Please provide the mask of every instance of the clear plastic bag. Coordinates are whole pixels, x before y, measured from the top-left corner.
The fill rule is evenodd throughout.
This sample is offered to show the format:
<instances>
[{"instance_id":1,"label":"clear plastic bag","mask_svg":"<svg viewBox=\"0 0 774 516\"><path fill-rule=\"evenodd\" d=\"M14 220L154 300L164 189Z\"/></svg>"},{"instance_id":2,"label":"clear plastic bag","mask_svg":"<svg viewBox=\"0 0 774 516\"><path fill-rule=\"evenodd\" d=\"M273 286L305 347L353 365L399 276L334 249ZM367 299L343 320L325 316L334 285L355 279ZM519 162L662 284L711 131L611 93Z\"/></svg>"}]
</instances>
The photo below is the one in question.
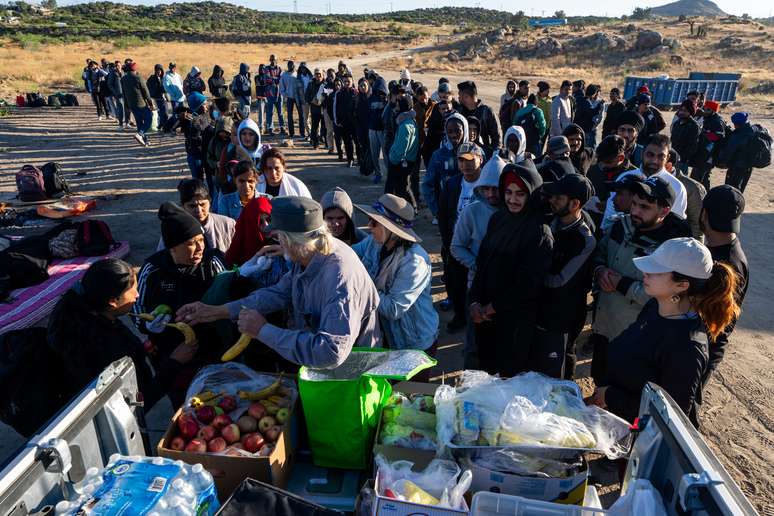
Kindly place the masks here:
<instances>
[{"instance_id":1,"label":"clear plastic bag","mask_svg":"<svg viewBox=\"0 0 774 516\"><path fill-rule=\"evenodd\" d=\"M645 516L666 516L667 514L661 495L657 489L647 479L637 479L629 488L610 508L608 513L613 516L626 516L630 515Z\"/></svg>"},{"instance_id":2,"label":"clear plastic bag","mask_svg":"<svg viewBox=\"0 0 774 516\"><path fill-rule=\"evenodd\" d=\"M449 502L450 495L457 485L460 474L460 468L454 461L438 459L434 459L423 471L417 472L412 470L413 463L401 460L390 463L381 455L377 455L375 461L377 468L377 486L379 495L412 502L458 509L459 505L453 508Z\"/></svg>"},{"instance_id":3,"label":"clear plastic bag","mask_svg":"<svg viewBox=\"0 0 774 516\"><path fill-rule=\"evenodd\" d=\"M553 379L539 373L531 372L506 379L497 378L480 371L464 371L458 387L440 386L435 395L438 440L441 446L464 447L490 446L562 450L592 450L604 453L611 459L623 457L628 453L631 441L628 423L598 407L585 405L578 385L569 381Z\"/></svg>"},{"instance_id":4,"label":"clear plastic bag","mask_svg":"<svg viewBox=\"0 0 774 516\"><path fill-rule=\"evenodd\" d=\"M566 461L527 455L514 450L503 449L495 450L477 450L469 455L469 462L492 471L525 476L548 478L566 478L576 474L585 466L580 458Z\"/></svg>"}]
</instances>

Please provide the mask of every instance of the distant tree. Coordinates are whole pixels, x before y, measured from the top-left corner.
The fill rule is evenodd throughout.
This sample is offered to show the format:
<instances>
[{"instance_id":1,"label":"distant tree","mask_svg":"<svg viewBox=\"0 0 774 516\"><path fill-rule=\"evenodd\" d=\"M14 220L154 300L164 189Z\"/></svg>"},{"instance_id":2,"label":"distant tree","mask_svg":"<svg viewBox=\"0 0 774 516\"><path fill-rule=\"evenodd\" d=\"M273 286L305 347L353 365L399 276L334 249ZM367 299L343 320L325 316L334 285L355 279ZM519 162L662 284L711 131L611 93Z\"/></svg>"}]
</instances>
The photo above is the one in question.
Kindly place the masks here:
<instances>
[{"instance_id":1,"label":"distant tree","mask_svg":"<svg viewBox=\"0 0 774 516\"><path fill-rule=\"evenodd\" d=\"M643 20L647 19L651 17L651 8L646 8L636 7L632 13L631 18L637 20Z\"/></svg>"},{"instance_id":2,"label":"distant tree","mask_svg":"<svg viewBox=\"0 0 774 516\"><path fill-rule=\"evenodd\" d=\"M57 8L57 4L56 0L41 0L41 4L40 2L41 7L48 8L46 9L54 10Z\"/></svg>"},{"instance_id":3,"label":"distant tree","mask_svg":"<svg viewBox=\"0 0 774 516\"><path fill-rule=\"evenodd\" d=\"M559 18L566 18L566 13L562 10L558 10L554 12L554 17Z\"/></svg>"},{"instance_id":4,"label":"distant tree","mask_svg":"<svg viewBox=\"0 0 774 516\"><path fill-rule=\"evenodd\" d=\"M748 13L744 13L742 16L742 19L747 20L751 19L750 18L750 15Z\"/></svg>"}]
</instances>

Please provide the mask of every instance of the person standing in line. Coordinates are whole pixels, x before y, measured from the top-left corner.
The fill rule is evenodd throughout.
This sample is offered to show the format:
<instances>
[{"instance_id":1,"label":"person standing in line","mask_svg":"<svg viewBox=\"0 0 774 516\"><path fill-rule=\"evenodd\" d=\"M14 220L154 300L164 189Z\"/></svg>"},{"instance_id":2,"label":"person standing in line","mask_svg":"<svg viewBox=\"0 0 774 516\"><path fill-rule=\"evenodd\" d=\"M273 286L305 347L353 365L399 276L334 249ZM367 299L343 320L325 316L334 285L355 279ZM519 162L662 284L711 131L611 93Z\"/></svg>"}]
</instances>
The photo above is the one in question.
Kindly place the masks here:
<instances>
[{"instance_id":1,"label":"person standing in line","mask_svg":"<svg viewBox=\"0 0 774 516\"><path fill-rule=\"evenodd\" d=\"M666 126L662 113L656 108L651 105L651 97L647 94L639 94L637 102L637 111L642 116L645 123L643 129L639 132L637 142L642 145L646 145L652 135L659 134Z\"/></svg>"},{"instance_id":2,"label":"person standing in line","mask_svg":"<svg viewBox=\"0 0 774 516\"><path fill-rule=\"evenodd\" d=\"M310 142L315 150L319 147L321 135L324 130L322 109L318 93L323 83L322 72L319 68L316 68L312 79L306 89L305 94L305 101L310 107L311 124L309 136L310 136Z\"/></svg>"},{"instance_id":3,"label":"person standing in line","mask_svg":"<svg viewBox=\"0 0 774 516\"><path fill-rule=\"evenodd\" d=\"M718 113L720 107L719 103L712 101L705 101L703 107L702 131L699 143L699 149L695 156L694 165L690 176L701 183L708 190L711 188L710 183L711 174L715 164L715 160L717 156L716 146L720 144L725 138L728 129L725 122Z\"/></svg>"},{"instance_id":4,"label":"person standing in line","mask_svg":"<svg viewBox=\"0 0 774 516\"><path fill-rule=\"evenodd\" d=\"M684 175L688 173L689 164L693 162L699 148L699 138L701 131L700 127L694 119L696 109L694 104L689 100L684 100L677 112L675 117L676 121L671 125L671 142L672 148L680 155L680 162L675 165Z\"/></svg>"},{"instance_id":5,"label":"person standing in line","mask_svg":"<svg viewBox=\"0 0 774 516\"><path fill-rule=\"evenodd\" d=\"M166 126L168 121L168 117L166 109L166 97L163 82L164 70L162 64L156 64L154 67L154 71L153 75L149 76L146 82L148 89L148 91L158 111L158 126L160 130Z\"/></svg>"},{"instance_id":6,"label":"person standing in line","mask_svg":"<svg viewBox=\"0 0 774 516\"><path fill-rule=\"evenodd\" d=\"M240 63L239 72L232 80L230 87L232 94L239 104L239 109L242 116L245 119L249 118L251 107L252 84L249 65L245 63Z\"/></svg>"},{"instance_id":7,"label":"person standing in line","mask_svg":"<svg viewBox=\"0 0 774 516\"><path fill-rule=\"evenodd\" d=\"M264 135L268 134L267 127L265 120L267 106L266 93L266 76L265 65L260 64L257 72L254 77L255 89L255 100L254 104L257 115L257 120L259 129Z\"/></svg>"},{"instance_id":8,"label":"person standing in line","mask_svg":"<svg viewBox=\"0 0 774 516\"><path fill-rule=\"evenodd\" d=\"M621 100L621 94L619 88L613 88L610 90L609 97L610 101L607 107L603 124L602 133L603 138L612 134L616 134L616 130L618 126L618 117L626 110L626 106Z\"/></svg>"},{"instance_id":9,"label":"person standing in line","mask_svg":"<svg viewBox=\"0 0 774 516\"><path fill-rule=\"evenodd\" d=\"M123 75L120 65L117 61L109 66L109 72L107 78L107 86L111 93L111 95L108 99L111 103L117 119L120 130L125 130L129 125L129 113L125 110L123 90L121 84L121 79Z\"/></svg>"},{"instance_id":10,"label":"person standing in line","mask_svg":"<svg viewBox=\"0 0 774 516\"><path fill-rule=\"evenodd\" d=\"M107 72L100 67L97 62L92 60L89 63L87 72L86 72L92 100L97 110L98 120L103 120L103 118L110 116L105 98L105 93Z\"/></svg>"},{"instance_id":11,"label":"person standing in line","mask_svg":"<svg viewBox=\"0 0 774 516\"><path fill-rule=\"evenodd\" d=\"M298 112L299 124L301 124L301 110L296 98L296 89L295 85L297 77L295 69L295 63L292 61L288 61L286 70L281 75L279 83L279 95L283 98L285 103L288 129L290 138L294 138L295 134L295 128L293 116L294 109ZM302 130L299 126L301 132Z\"/></svg>"},{"instance_id":12,"label":"person standing in line","mask_svg":"<svg viewBox=\"0 0 774 516\"><path fill-rule=\"evenodd\" d=\"M335 93L333 102L334 106L333 112L335 128L338 132L343 144L346 155L347 167L351 168L354 167L355 123L355 99L357 94L352 84L352 77L346 75L341 78L341 88ZM339 148L339 161L343 160L340 146Z\"/></svg>"},{"instance_id":13,"label":"person standing in line","mask_svg":"<svg viewBox=\"0 0 774 516\"><path fill-rule=\"evenodd\" d=\"M279 83L282 72L280 67L276 63L276 57L272 54L270 57L270 64L265 67L266 76L265 81L267 106L266 121L268 134L274 133L273 112L276 110L280 128L280 134L283 135L287 134L285 130L285 122L283 112L283 98L279 91Z\"/></svg>"},{"instance_id":14,"label":"person standing in line","mask_svg":"<svg viewBox=\"0 0 774 516\"><path fill-rule=\"evenodd\" d=\"M217 98L224 97L228 91L228 87L225 81L223 68L216 64L214 65L212 75L209 77L207 82L210 93L213 98Z\"/></svg>"},{"instance_id":15,"label":"person standing in line","mask_svg":"<svg viewBox=\"0 0 774 516\"><path fill-rule=\"evenodd\" d=\"M542 151L545 145L545 136L547 132L547 127L543 110L538 107L538 98L532 93L528 98L524 107L516 112L514 116L513 125L520 126L523 128L526 138L526 152L530 152L533 156L538 157L542 155Z\"/></svg>"},{"instance_id":16,"label":"person standing in line","mask_svg":"<svg viewBox=\"0 0 774 516\"><path fill-rule=\"evenodd\" d=\"M703 185L682 172L676 165L682 159L675 149L670 149L668 161L665 167L667 171L675 176L682 184L686 191L686 219L690 228L690 236L702 242L702 234L700 226L700 216L702 201L706 193Z\"/></svg>"},{"instance_id":17,"label":"person standing in line","mask_svg":"<svg viewBox=\"0 0 774 516\"><path fill-rule=\"evenodd\" d=\"M397 103L398 115L396 120L397 130L394 141L389 149L389 163L388 174L385 186L385 192L394 194L405 199L416 209L418 205L411 188L410 181L411 172L418 158L418 137L412 98L406 94L398 98Z\"/></svg>"},{"instance_id":18,"label":"person standing in line","mask_svg":"<svg viewBox=\"0 0 774 516\"><path fill-rule=\"evenodd\" d=\"M385 80L381 77L376 77L369 99L368 132L368 138L373 165L375 173L374 182L376 184L380 183L386 170L382 163L388 161L388 157L383 154L384 136L384 129L382 115L387 104L387 98L389 93Z\"/></svg>"},{"instance_id":19,"label":"person standing in line","mask_svg":"<svg viewBox=\"0 0 774 516\"><path fill-rule=\"evenodd\" d=\"M176 114L179 106L185 104L186 98L183 92L183 83L181 77L176 71L176 64L170 61L168 70L165 74L163 80L164 89L170 102L171 111L168 124L168 129L174 131L174 125L177 118Z\"/></svg>"},{"instance_id":20,"label":"person standing in line","mask_svg":"<svg viewBox=\"0 0 774 516\"><path fill-rule=\"evenodd\" d=\"M204 94L206 87L205 83L201 76L201 71L197 66L193 66L183 82L183 91L187 97L194 92L196 92Z\"/></svg>"},{"instance_id":21,"label":"person standing in line","mask_svg":"<svg viewBox=\"0 0 774 516\"><path fill-rule=\"evenodd\" d=\"M374 171L373 161L371 156L368 135L369 128L368 127L370 108L370 97L369 84L367 78L361 78L358 82L358 91L354 101L355 127L355 143L360 174L366 176L371 175Z\"/></svg>"},{"instance_id":22,"label":"person standing in line","mask_svg":"<svg viewBox=\"0 0 774 516\"><path fill-rule=\"evenodd\" d=\"M749 114L745 112L737 112L732 115L731 121L734 127L728 140L718 154L718 163L728 169L726 175L725 184L733 186L743 193L751 176L752 169L750 145L753 140L758 137L749 122Z\"/></svg>"},{"instance_id":23,"label":"person standing in line","mask_svg":"<svg viewBox=\"0 0 774 516\"><path fill-rule=\"evenodd\" d=\"M465 81L458 84L458 89L460 105L458 111L467 118L474 117L478 119L480 123L480 135L484 148L488 147L493 150L498 149L502 143L502 136L497 117L493 112L491 108L482 102L478 97L478 91L475 82L471 81Z\"/></svg>"},{"instance_id":24,"label":"person standing in line","mask_svg":"<svg viewBox=\"0 0 774 516\"><path fill-rule=\"evenodd\" d=\"M572 123L572 102L570 96L570 92L572 85L571 81L565 80L561 83L560 93L552 99L550 123L550 136L557 136L561 135L565 128Z\"/></svg>"},{"instance_id":25,"label":"person standing in line","mask_svg":"<svg viewBox=\"0 0 774 516\"><path fill-rule=\"evenodd\" d=\"M155 108L148 91L146 83L139 75L136 62L132 62L129 67L129 73L125 74L121 80L122 90L124 94L125 104L129 111L131 111L136 121L137 127L137 131L134 137L138 143L146 147L150 145L148 138L146 134L151 125L152 119L152 112Z\"/></svg>"},{"instance_id":26,"label":"person standing in line","mask_svg":"<svg viewBox=\"0 0 774 516\"><path fill-rule=\"evenodd\" d=\"M333 121L333 115L334 97L336 89L336 84L340 84L335 75L335 71L331 68L326 71L326 79L320 87L317 94L322 109L325 132L325 144L329 155L336 152L334 147L336 142L335 131L335 127Z\"/></svg>"}]
</instances>

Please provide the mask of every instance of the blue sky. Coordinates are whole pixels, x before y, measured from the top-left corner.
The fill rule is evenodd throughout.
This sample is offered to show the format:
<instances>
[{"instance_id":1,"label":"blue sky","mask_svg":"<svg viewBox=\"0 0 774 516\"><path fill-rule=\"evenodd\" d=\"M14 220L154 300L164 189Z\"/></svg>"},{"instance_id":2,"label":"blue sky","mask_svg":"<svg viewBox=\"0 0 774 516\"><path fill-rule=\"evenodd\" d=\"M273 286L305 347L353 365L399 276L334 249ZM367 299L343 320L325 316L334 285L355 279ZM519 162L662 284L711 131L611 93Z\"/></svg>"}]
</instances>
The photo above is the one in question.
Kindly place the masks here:
<instances>
[{"instance_id":1,"label":"blue sky","mask_svg":"<svg viewBox=\"0 0 774 516\"><path fill-rule=\"evenodd\" d=\"M324 14L328 12L328 1L334 13L352 13L356 14L408 9L447 6L478 6L488 8L515 11L522 10L528 15L541 16L544 12L547 17L557 10L563 10L569 15L599 15L618 16L631 13L635 7L655 7L669 2L669 0L553 0L549 2L534 0L528 0L516 3L497 0L412 0L408 1L392 0L384 0L377 2L366 2L362 0L296 0L299 12ZM768 17L774 15L774 2L762 0L715 0L716 4L727 13L739 15L747 13L754 17ZM294 0L238 0L231 3L262 10L293 12ZM130 0L125 3L151 5L164 2ZM61 6L80 2L73 0L59 0Z\"/></svg>"}]
</instances>

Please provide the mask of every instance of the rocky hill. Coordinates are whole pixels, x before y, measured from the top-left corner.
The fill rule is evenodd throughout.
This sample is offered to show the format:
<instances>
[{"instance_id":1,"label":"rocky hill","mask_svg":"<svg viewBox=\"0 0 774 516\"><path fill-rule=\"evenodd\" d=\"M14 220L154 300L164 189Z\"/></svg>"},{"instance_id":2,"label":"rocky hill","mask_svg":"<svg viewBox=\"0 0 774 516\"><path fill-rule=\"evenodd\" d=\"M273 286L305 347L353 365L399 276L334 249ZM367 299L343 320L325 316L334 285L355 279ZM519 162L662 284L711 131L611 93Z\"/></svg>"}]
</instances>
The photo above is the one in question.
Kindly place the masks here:
<instances>
[{"instance_id":1,"label":"rocky hill","mask_svg":"<svg viewBox=\"0 0 774 516\"><path fill-rule=\"evenodd\" d=\"M712 0L677 0L677 1L650 9L652 15L659 16L726 16L726 13L722 10Z\"/></svg>"}]
</instances>

